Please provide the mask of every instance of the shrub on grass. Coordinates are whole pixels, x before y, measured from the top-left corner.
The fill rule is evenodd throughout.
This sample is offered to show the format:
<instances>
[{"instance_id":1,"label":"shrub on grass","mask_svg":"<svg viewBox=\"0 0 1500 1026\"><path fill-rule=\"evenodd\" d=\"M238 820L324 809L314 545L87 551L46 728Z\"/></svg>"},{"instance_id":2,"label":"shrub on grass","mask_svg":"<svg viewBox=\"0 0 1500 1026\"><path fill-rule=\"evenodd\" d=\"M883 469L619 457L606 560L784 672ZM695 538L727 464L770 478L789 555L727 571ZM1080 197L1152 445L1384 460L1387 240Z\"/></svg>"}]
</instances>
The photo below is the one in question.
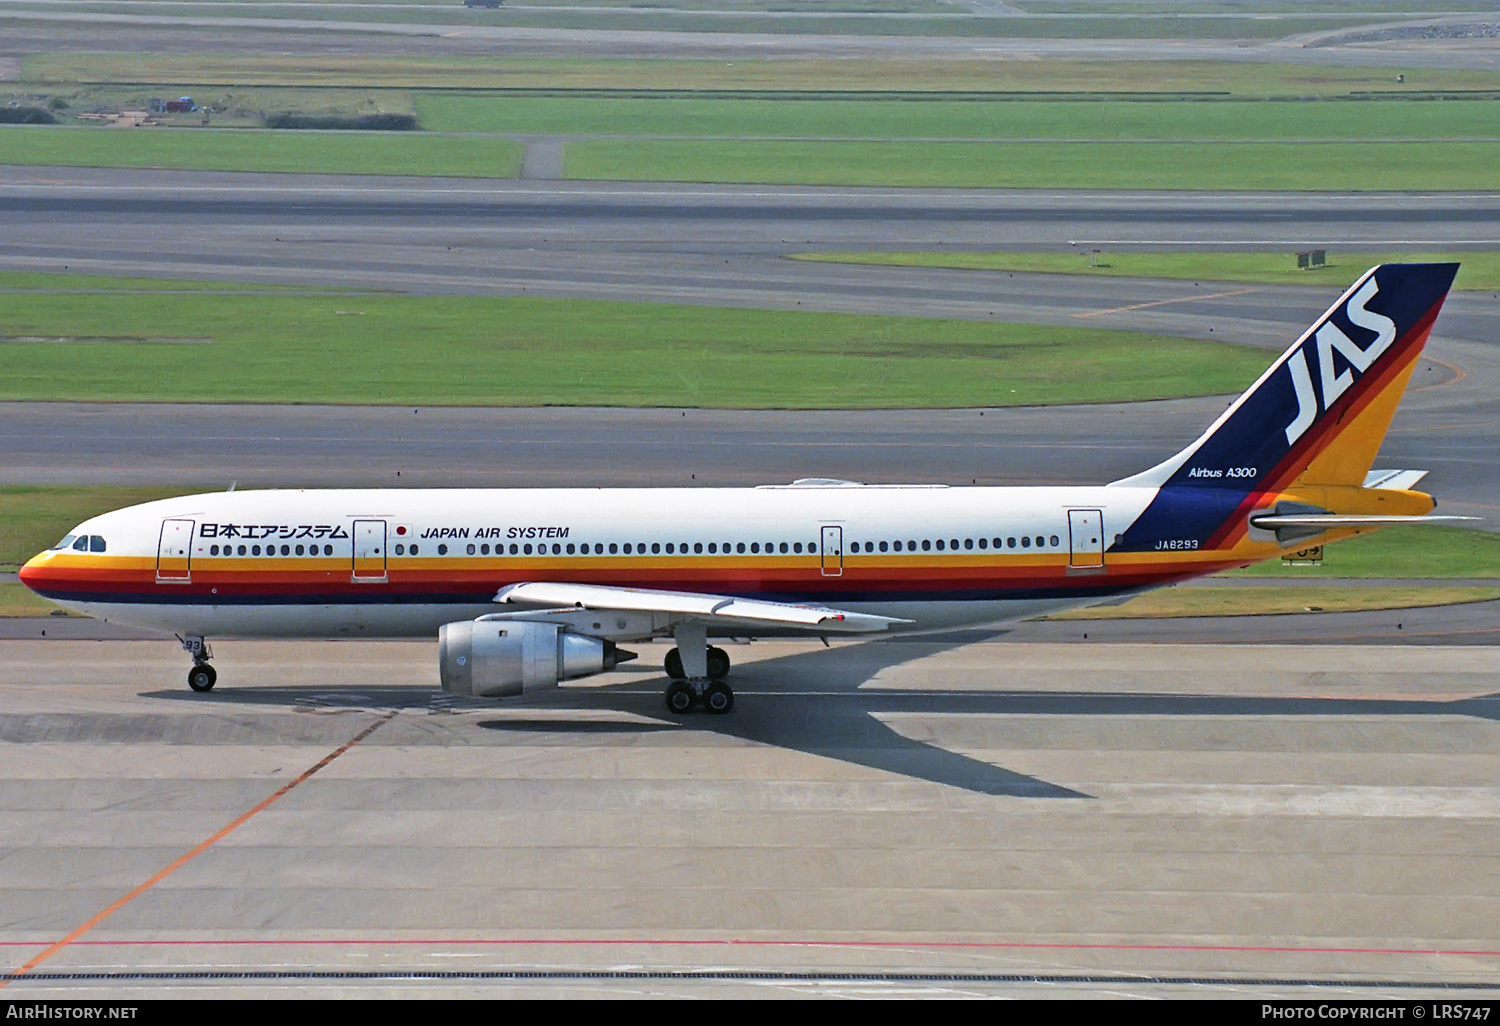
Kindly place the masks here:
<instances>
[{"instance_id":1,"label":"shrub on grass","mask_svg":"<svg viewBox=\"0 0 1500 1026\"><path fill-rule=\"evenodd\" d=\"M290 113L274 113L265 115L265 127L276 129L347 130L382 131L408 131L417 129L417 119L413 114L384 113L357 115L310 115Z\"/></svg>"},{"instance_id":2,"label":"shrub on grass","mask_svg":"<svg viewBox=\"0 0 1500 1026\"><path fill-rule=\"evenodd\" d=\"M56 123L56 119L51 112L43 108L28 106L5 106L0 108L0 124L51 124Z\"/></svg>"}]
</instances>

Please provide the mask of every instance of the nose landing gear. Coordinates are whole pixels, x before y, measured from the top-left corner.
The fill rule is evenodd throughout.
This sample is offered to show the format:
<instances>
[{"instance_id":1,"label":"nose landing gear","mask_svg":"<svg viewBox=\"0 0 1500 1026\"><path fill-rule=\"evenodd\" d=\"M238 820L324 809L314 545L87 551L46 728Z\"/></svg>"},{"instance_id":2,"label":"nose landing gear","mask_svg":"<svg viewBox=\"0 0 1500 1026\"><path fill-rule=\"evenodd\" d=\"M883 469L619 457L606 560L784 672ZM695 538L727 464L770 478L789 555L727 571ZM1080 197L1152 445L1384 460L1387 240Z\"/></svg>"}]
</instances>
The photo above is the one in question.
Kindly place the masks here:
<instances>
[{"instance_id":1,"label":"nose landing gear","mask_svg":"<svg viewBox=\"0 0 1500 1026\"><path fill-rule=\"evenodd\" d=\"M204 693L211 691L215 685L217 677L215 669L211 666L209 661L212 657L212 650L201 636L177 636L184 650L192 654L193 664L187 675L188 686L195 692Z\"/></svg>"}]
</instances>

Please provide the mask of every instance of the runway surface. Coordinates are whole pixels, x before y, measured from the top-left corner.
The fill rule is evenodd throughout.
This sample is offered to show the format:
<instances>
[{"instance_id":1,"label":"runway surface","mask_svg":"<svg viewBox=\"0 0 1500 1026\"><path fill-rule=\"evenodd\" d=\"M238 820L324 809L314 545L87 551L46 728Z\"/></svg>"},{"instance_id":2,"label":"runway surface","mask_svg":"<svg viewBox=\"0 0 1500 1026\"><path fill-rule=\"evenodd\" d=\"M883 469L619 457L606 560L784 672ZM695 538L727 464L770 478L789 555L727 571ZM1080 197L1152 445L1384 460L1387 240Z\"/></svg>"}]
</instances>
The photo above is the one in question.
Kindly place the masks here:
<instances>
[{"instance_id":1,"label":"runway surface","mask_svg":"<svg viewBox=\"0 0 1500 1026\"><path fill-rule=\"evenodd\" d=\"M894 994L902 991L1039 995L1438 995L1446 985L1500 990L1500 874L1496 873L1497 672L1491 648L1012 644L904 640L863 644L735 646L739 703L731 717L673 720L660 709L659 645L623 672L526 703L456 704L435 690L432 644L223 644L220 691L197 697L181 686L182 657L159 643L1 642L0 750L8 770L0 784L0 950L12 968L44 956L5 996L314 993ZM410 971L455 973L446 981L379 978ZM176 868L99 920L98 914L174 864ZM541 971L532 982L480 977L492 971ZM256 981L247 971L289 972L281 981ZM696 981L663 977L685 970L712 974Z\"/></svg>"},{"instance_id":2,"label":"runway surface","mask_svg":"<svg viewBox=\"0 0 1500 1026\"><path fill-rule=\"evenodd\" d=\"M1117 60L1194 60L1378 67L1492 69L1500 65L1494 38L1465 38L1440 24L1493 25L1493 16L1408 19L1373 17L1365 24L1273 39L1026 38L769 32L714 32L532 28L510 26L328 21L300 18L219 18L183 13L74 12L37 8L7 12L3 56L48 52L250 53L599 58L680 58L759 59L786 57ZM1403 24L1412 28L1384 31Z\"/></svg>"}]
</instances>

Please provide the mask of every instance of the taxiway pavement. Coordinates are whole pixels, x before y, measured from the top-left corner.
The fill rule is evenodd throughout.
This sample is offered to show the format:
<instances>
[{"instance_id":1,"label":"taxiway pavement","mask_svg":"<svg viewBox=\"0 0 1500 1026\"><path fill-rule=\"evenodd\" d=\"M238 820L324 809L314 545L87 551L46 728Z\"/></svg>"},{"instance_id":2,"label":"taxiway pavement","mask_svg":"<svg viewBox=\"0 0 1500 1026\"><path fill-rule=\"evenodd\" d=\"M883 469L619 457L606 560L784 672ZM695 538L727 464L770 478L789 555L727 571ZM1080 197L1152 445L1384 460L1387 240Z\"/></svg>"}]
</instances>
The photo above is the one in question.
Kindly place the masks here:
<instances>
[{"instance_id":1,"label":"taxiway pavement","mask_svg":"<svg viewBox=\"0 0 1500 1026\"><path fill-rule=\"evenodd\" d=\"M45 955L5 997L206 993L896 993L1341 995L1436 994L1448 984L1500 991L1496 668L1490 647L1071 645L896 638L858 645L735 645L738 705L731 717L666 715L657 645L626 670L529 701L455 702L436 689L431 643L223 643L220 689L204 697L186 691L181 654L157 642L1 642L0 949L12 969ZM176 866L67 945L53 945L163 870Z\"/></svg>"}]
</instances>

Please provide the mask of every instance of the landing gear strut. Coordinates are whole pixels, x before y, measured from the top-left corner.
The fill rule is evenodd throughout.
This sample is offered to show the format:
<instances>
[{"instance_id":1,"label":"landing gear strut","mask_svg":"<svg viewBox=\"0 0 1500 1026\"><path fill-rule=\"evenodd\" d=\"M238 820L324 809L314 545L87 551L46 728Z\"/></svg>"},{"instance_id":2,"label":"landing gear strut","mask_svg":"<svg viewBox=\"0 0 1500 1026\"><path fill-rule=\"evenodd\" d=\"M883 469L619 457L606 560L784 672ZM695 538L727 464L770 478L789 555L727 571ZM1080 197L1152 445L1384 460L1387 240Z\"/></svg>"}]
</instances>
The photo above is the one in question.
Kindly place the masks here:
<instances>
[{"instance_id":1,"label":"landing gear strut","mask_svg":"<svg viewBox=\"0 0 1500 1026\"><path fill-rule=\"evenodd\" d=\"M183 649L192 655L193 665L187 676L188 685L194 692L205 693L211 691L216 684L217 674L209 661L212 657L212 651L201 636L179 636Z\"/></svg>"},{"instance_id":2,"label":"landing gear strut","mask_svg":"<svg viewBox=\"0 0 1500 1026\"><path fill-rule=\"evenodd\" d=\"M668 710L675 715L686 715L700 702L705 711L715 714L725 714L732 710L734 702L733 691L723 679L730 672L730 658L722 649L707 646L706 628L701 624L686 623L678 626L673 633L678 646L668 653L664 662L665 672L673 679L664 696Z\"/></svg>"}]
</instances>

